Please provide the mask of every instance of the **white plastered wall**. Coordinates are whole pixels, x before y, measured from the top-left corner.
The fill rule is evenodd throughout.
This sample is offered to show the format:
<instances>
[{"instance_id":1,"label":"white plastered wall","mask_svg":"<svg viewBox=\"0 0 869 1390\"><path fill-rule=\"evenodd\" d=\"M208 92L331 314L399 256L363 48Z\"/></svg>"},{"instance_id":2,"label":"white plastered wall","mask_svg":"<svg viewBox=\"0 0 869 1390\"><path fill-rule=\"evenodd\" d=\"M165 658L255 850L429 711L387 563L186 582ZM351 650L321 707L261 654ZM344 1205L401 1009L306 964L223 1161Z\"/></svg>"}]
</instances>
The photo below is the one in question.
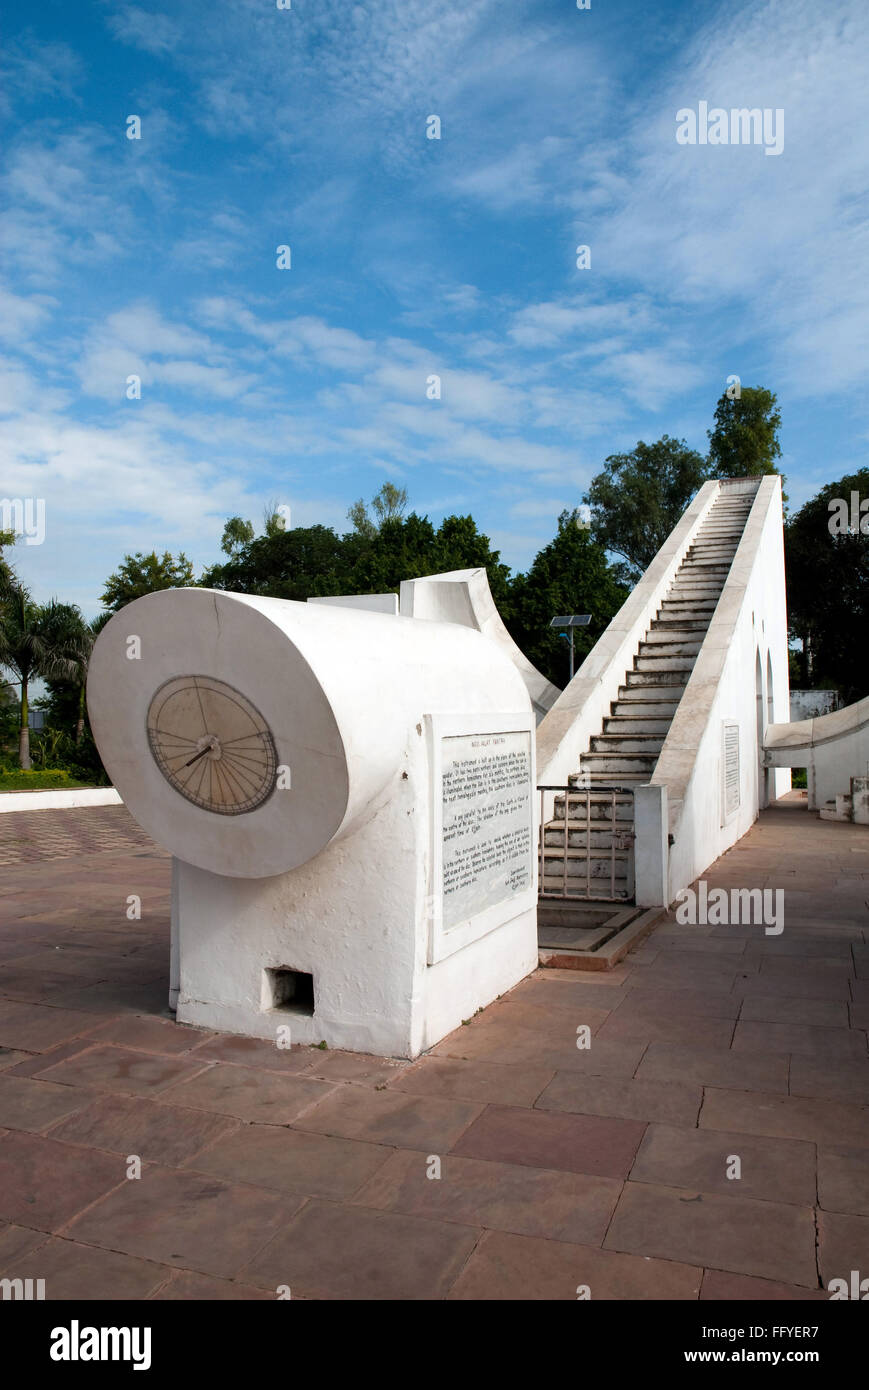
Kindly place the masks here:
<instances>
[{"instance_id":1,"label":"white plastered wall","mask_svg":"<svg viewBox=\"0 0 869 1390\"><path fill-rule=\"evenodd\" d=\"M670 833L675 840L669 851L669 902L750 829L761 807L790 788L790 773L782 769L764 772L762 737L758 740L757 662L761 672L761 726L789 718L788 644L780 477L770 476L762 478L736 556L692 673L662 749L650 785L667 787ZM738 809L725 816L723 789L724 769L723 729L725 722L738 724L740 757ZM772 693L770 698L768 670L772 671Z\"/></svg>"}]
</instances>

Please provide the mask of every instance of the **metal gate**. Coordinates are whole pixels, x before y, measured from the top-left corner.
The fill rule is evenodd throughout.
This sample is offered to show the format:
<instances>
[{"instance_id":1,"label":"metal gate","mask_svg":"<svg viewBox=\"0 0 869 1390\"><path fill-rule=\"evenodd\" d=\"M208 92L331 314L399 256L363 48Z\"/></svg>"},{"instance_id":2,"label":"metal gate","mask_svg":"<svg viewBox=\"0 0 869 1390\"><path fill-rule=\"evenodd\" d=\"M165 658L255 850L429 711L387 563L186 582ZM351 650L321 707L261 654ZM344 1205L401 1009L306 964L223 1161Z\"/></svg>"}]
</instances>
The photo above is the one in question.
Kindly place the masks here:
<instances>
[{"instance_id":1,"label":"metal gate","mask_svg":"<svg viewBox=\"0 0 869 1390\"><path fill-rule=\"evenodd\" d=\"M539 867L539 898L567 901L631 901L634 895L634 787L596 784L585 788L557 785L537 785L540 794ZM563 798L562 816L554 814L548 823L544 819L545 793L553 793ZM571 816L576 819L577 810L585 819L584 844L581 829L571 829ZM619 806L624 807L626 798L630 798L627 816L618 817ZM571 852L580 869L579 873L570 874ZM551 871L552 862L560 865L560 873ZM584 858L585 874L581 871Z\"/></svg>"}]
</instances>

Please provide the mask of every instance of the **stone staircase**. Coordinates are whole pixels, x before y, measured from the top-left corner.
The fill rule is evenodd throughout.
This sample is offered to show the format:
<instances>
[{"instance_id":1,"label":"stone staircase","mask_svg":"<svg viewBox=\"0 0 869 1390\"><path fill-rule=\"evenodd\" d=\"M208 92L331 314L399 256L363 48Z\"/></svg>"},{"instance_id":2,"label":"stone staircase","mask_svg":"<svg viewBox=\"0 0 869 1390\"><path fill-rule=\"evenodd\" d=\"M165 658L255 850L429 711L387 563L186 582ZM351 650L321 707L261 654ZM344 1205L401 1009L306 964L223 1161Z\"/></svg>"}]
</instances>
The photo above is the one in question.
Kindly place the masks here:
<instances>
[{"instance_id":1,"label":"stone staircase","mask_svg":"<svg viewBox=\"0 0 869 1390\"><path fill-rule=\"evenodd\" d=\"M837 794L834 799L828 800L819 812L820 819L825 820L869 825L869 776L851 778L851 792Z\"/></svg>"},{"instance_id":2,"label":"stone staircase","mask_svg":"<svg viewBox=\"0 0 869 1390\"><path fill-rule=\"evenodd\" d=\"M654 619L639 648L599 735L592 736L590 749L580 758L580 771L569 778L571 792L556 796L553 819L544 826L541 893L570 897L630 900L633 896L633 787L649 782L722 591L754 499L753 493L723 489L701 526ZM565 798L568 805L565 831Z\"/></svg>"}]
</instances>

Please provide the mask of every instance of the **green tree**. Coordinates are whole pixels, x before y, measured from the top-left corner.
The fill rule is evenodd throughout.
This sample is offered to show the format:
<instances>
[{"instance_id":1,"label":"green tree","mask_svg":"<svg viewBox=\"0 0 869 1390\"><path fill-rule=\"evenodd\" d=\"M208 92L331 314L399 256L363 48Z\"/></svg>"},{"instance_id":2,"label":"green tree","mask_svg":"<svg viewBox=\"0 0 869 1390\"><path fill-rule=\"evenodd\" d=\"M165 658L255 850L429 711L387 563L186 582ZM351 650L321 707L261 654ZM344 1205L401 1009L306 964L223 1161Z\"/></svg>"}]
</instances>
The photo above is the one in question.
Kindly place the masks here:
<instances>
[{"instance_id":1,"label":"green tree","mask_svg":"<svg viewBox=\"0 0 869 1390\"><path fill-rule=\"evenodd\" d=\"M610 563L603 547L596 541L577 511L564 510L559 516L557 535L537 555L527 573L517 575L510 586L510 599L504 610L505 620L513 638L532 662L557 686L566 686L569 666L567 643L549 625L553 616L566 613L589 613L592 620L589 627L575 630L576 665L577 669L627 597L629 589L620 579L618 568Z\"/></svg>"},{"instance_id":2,"label":"green tree","mask_svg":"<svg viewBox=\"0 0 869 1390\"><path fill-rule=\"evenodd\" d=\"M826 486L787 521L785 528L786 579L791 636L803 645L799 656L801 684L806 687L837 688L849 703L869 695L869 652L865 638L869 625L869 535L861 529L869 530L869 511L859 514L859 502L869 500L869 468L864 468ZM857 530L836 530L837 510L830 505L839 501L851 513L852 492L858 494Z\"/></svg>"},{"instance_id":3,"label":"green tree","mask_svg":"<svg viewBox=\"0 0 869 1390\"><path fill-rule=\"evenodd\" d=\"M747 477L778 472L775 461L782 455L777 433L781 426L781 416L776 404L777 396L763 387L741 387L739 396L731 396L725 391L717 401L714 430L708 431L710 476L721 478Z\"/></svg>"},{"instance_id":4,"label":"green tree","mask_svg":"<svg viewBox=\"0 0 869 1390\"><path fill-rule=\"evenodd\" d=\"M408 503L408 496L406 488L399 488L389 481L385 481L374 497L371 504L376 520L371 519L366 502L360 497L348 510L348 518L352 523L356 533L366 539L372 539L384 524L393 521L400 521Z\"/></svg>"},{"instance_id":5,"label":"green tree","mask_svg":"<svg viewBox=\"0 0 869 1390\"><path fill-rule=\"evenodd\" d=\"M593 478L582 501L590 508L590 535L603 549L624 558L630 578L638 578L645 570L708 475L706 460L683 441L664 436L652 445L640 440L632 452L608 456L602 471Z\"/></svg>"},{"instance_id":6,"label":"green tree","mask_svg":"<svg viewBox=\"0 0 869 1390\"><path fill-rule=\"evenodd\" d=\"M228 562L211 567L203 575L199 583L210 588L303 601L309 597L333 595L348 591L344 586L348 580L347 564L342 542L331 528L319 525L313 527L282 529L278 528L245 544Z\"/></svg>"},{"instance_id":7,"label":"green tree","mask_svg":"<svg viewBox=\"0 0 869 1390\"><path fill-rule=\"evenodd\" d=\"M77 623L81 616L71 605L62 604L54 600L43 606L35 604L26 588L15 580L4 606L0 626L0 665L12 672L20 689L19 714L19 759L22 769L29 770L31 766L28 717L29 709L29 686L34 678L73 678L75 670L73 651Z\"/></svg>"},{"instance_id":8,"label":"green tree","mask_svg":"<svg viewBox=\"0 0 869 1390\"><path fill-rule=\"evenodd\" d=\"M252 523L237 515L228 519L225 524L221 541L221 548L227 555L232 556L241 551L254 537L254 529Z\"/></svg>"},{"instance_id":9,"label":"green tree","mask_svg":"<svg viewBox=\"0 0 869 1390\"><path fill-rule=\"evenodd\" d=\"M176 560L167 550L160 556L153 550L149 555L138 551L133 555L125 555L123 563L106 581L102 595L103 604L112 612L116 612L134 600L152 592L178 587L190 586L194 583L193 566L184 553L180 552Z\"/></svg>"}]
</instances>

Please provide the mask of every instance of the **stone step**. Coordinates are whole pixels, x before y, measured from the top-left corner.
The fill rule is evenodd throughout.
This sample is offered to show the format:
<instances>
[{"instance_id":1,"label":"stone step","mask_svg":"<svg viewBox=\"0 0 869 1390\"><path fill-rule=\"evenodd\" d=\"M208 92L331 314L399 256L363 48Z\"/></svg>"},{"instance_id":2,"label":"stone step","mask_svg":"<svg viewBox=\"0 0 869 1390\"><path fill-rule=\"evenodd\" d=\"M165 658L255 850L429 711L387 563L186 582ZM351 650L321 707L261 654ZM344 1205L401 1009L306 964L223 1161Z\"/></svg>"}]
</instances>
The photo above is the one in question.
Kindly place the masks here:
<instances>
[{"instance_id":1,"label":"stone step","mask_svg":"<svg viewBox=\"0 0 869 1390\"><path fill-rule=\"evenodd\" d=\"M710 619L720 599L720 592L695 597L667 594L663 600L658 613L666 615L701 618L706 617Z\"/></svg>"},{"instance_id":2,"label":"stone step","mask_svg":"<svg viewBox=\"0 0 869 1390\"><path fill-rule=\"evenodd\" d=\"M671 700L650 699L645 697L641 699L620 699L611 703L612 717L618 718L660 720L670 723L678 708L679 700L675 698Z\"/></svg>"},{"instance_id":3,"label":"stone step","mask_svg":"<svg viewBox=\"0 0 869 1390\"><path fill-rule=\"evenodd\" d=\"M599 786L603 787L615 784L622 788L630 786L642 785L649 782L649 771L623 772L613 773L602 770L598 771L586 768L582 774L578 774L586 777L592 788ZM595 755L583 755L587 757Z\"/></svg>"},{"instance_id":4,"label":"stone step","mask_svg":"<svg viewBox=\"0 0 869 1390\"><path fill-rule=\"evenodd\" d=\"M707 629L717 606L717 600L702 605L687 603L670 604L667 601L659 611L659 617L654 621L661 621L666 622L687 619L700 623Z\"/></svg>"},{"instance_id":5,"label":"stone step","mask_svg":"<svg viewBox=\"0 0 869 1390\"><path fill-rule=\"evenodd\" d=\"M679 700L682 697L690 672L683 673L670 670L660 670L656 671L644 670L635 670L626 673L626 687L619 687L618 697L622 699L622 691L626 689L643 688L648 689L656 687L660 687L667 690L668 698L673 690L680 686Z\"/></svg>"},{"instance_id":6,"label":"stone step","mask_svg":"<svg viewBox=\"0 0 869 1390\"><path fill-rule=\"evenodd\" d=\"M687 634L698 633L702 635L708 630L709 624L705 617L700 619L682 619L672 616L668 618L657 618L653 620L647 639L652 641L654 634L661 632L681 632Z\"/></svg>"},{"instance_id":7,"label":"stone step","mask_svg":"<svg viewBox=\"0 0 869 1390\"><path fill-rule=\"evenodd\" d=\"M586 873L586 861L569 857L567 872L567 891L570 895L589 878L599 884L613 882L624 890L628 877L628 857L617 859L612 866L608 852L605 857L593 857L590 866L590 872ZM564 872L562 860L552 860L548 852L545 857L542 878L544 887L551 890L564 883Z\"/></svg>"},{"instance_id":8,"label":"stone step","mask_svg":"<svg viewBox=\"0 0 869 1390\"><path fill-rule=\"evenodd\" d=\"M582 890L588 879L601 886L610 885L624 893L629 878L631 866L627 855L612 860L609 852L593 855L590 860L569 851L567 864L566 883L563 857L556 857L558 851L547 851L543 862L542 883L544 888L550 891L557 891L559 887L566 890L571 896L578 886Z\"/></svg>"},{"instance_id":9,"label":"stone step","mask_svg":"<svg viewBox=\"0 0 869 1390\"><path fill-rule=\"evenodd\" d=\"M590 740L592 753L611 752L617 755L629 752L648 753L660 753L667 730L657 733L649 731L604 733L599 735L593 735Z\"/></svg>"},{"instance_id":10,"label":"stone step","mask_svg":"<svg viewBox=\"0 0 869 1390\"><path fill-rule=\"evenodd\" d=\"M603 721L604 735L611 735L666 734L672 722L672 716L655 717L631 716L616 715L605 717Z\"/></svg>"},{"instance_id":11,"label":"stone step","mask_svg":"<svg viewBox=\"0 0 869 1390\"><path fill-rule=\"evenodd\" d=\"M607 775L616 782L622 774L631 773L651 775L657 762L658 752L648 754L600 752L591 751L581 755L581 768L593 775Z\"/></svg>"},{"instance_id":12,"label":"stone step","mask_svg":"<svg viewBox=\"0 0 869 1390\"><path fill-rule=\"evenodd\" d=\"M676 599L694 596L719 597L723 586L713 578L704 576L700 574L690 574L679 576L672 584L665 595L666 599Z\"/></svg>"},{"instance_id":13,"label":"stone step","mask_svg":"<svg viewBox=\"0 0 869 1390\"><path fill-rule=\"evenodd\" d=\"M584 828L590 822L603 828L612 825L614 820L618 826L632 827L634 818L634 797L617 794L614 801L610 798L603 799L603 794L598 794L596 800L593 792L587 805L584 795L575 795L571 792L568 813L568 825L571 830ZM564 823L564 809L565 795L560 795L555 797L554 808L554 818L548 825L556 826Z\"/></svg>"},{"instance_id":14,"label":"stone step","mask_svg":"<svg viewBox=\"0 0 869 1390\"><path fill-rule=\"evenodd\" d=\"M720 586L704 585L697 582L690 585L684 582L675 584L666 595L666 602L689 604L693 602L702 601L717 603L722 595Z\"/></svg>"},{"instance_id":15,"label":"stone step","mask_svg":"<svg viewBox=\"0 0 869 1390\"><path fill-rule=\"evenodd\" d=\"M639 658L674 656L695 656L699 653L702 642L702 637L662 637L654 641L647 639L639 644L638 653Z\"/></svg>"},{"instance_id":16,"label":"stone step","mask_svg":"<svg viewBox=\"0 0 869 1390\"><path fill-rule=\"evenodd\" d=\"M645 673L654 673L667 671L680 672L685 672L687 677L693 668L694 664L690 654L656 655L643 653L634 657L634 668L636 672Z\"/></svg>"},{"instance_id":17,"label":"stone step","mask_svg":"<svg viewBox=\"0 0 869 1390\"><path fill-rule=\"evenodd\" d=\"M706 628L705 624L699 623L694 626L681 626L676 622L669 623L662 627L656 625L658 620L654 620L652 625L644 640L646 644L658 646L667 646L674 642L687 641L701 641Z\"/></svg>"},{"instance_id":18,"label":"stone step","mask_svg":"<svg viewBox=\"0 0 869 1390\"><path fill-rule=\"evenodd\" d=\"M616 854L628 854L633 846L633 832L632 823L625 822L620 826L616 826L615 835L611 826L601 823L592 823L589 829L569 821L568 826L568 850L584 850L589 844L593 853L608 854L614 849ZM564 850L564 822L551 822L544 827L544 844L547 849Z\"/></svg>"}]
</instances>

